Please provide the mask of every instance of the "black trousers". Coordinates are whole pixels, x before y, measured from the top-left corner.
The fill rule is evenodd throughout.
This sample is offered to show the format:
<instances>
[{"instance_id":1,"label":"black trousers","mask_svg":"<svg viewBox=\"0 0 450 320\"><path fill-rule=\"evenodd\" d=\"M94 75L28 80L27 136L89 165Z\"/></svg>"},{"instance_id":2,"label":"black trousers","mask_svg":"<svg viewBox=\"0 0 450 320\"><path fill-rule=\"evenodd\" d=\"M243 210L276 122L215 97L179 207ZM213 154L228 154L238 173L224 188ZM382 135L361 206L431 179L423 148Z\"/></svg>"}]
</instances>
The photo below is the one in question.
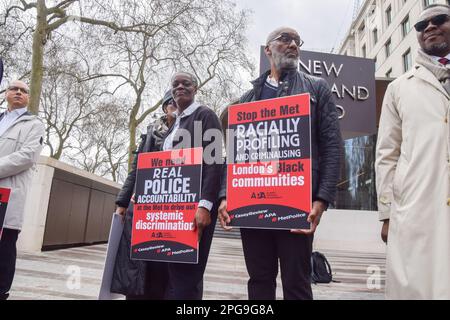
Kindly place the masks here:
<instances>
[{"instance_id":1,"label":"black trousers","mask_svg":"<svg viewBox=\"0 0 450 320\"><path fill-rule=\"evenodd\" d=\"M250 278L248 282L248 294L249 300L276 300L276 280L278 273L278 260L280 263L281 277L283 289L283 295L285 300L313 300L311 285L311 260L313 236L297 235L285 230L270 230L248 229L241 229L241 234L246 265Z\"/></svg>"},{"instance_id":2,"label":"black trousers","mask_svg":"<svg viewBox=\"0 0 450 320\"><path fill-rule=\"evenodd\" d=\"M180 264L170 263L168 264L169 276L169 294L168 298L171 300L202 300L203 296L203 278L209 254L217 218L217 206L211 212L211 223L203 232L202 238L199 244L199 264Z\"/></svg>"},{"instance_id":3,"label":"black trousers","mask_svg":"<svg viewBox=\"0 0 450 320\"><path fill-rule=\"evenodd\" d=\"M16 245L18 237L19 231L5 228L2 235L0 242L0 300L6 300L9 296L9 292L11 288L15 272L17 253Z\"/></svg>"},{"instance_id":4,"label":"black trousers","mask_svg":"<svg viewBox=\"0 0 450 320\"><path fill-rule=\"evenodd\" d=\"M126 296L126 300L164 300L167 298L168 290L168 268L167 263L163 263L150 261L146 263L146 275L145 294L140 296L128 295Z\"/></svg>"}]
</instances>

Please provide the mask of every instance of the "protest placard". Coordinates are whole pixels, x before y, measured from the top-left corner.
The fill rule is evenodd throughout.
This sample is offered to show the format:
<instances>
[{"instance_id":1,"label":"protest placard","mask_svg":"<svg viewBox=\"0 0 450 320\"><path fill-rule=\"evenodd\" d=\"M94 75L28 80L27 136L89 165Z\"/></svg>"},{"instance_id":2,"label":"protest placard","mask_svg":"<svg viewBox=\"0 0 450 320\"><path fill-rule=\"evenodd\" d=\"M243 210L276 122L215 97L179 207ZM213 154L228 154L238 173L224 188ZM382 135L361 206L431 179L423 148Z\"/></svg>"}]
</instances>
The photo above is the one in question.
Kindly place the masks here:
<instances>
[{"instance_id":1,"label":"protest placard","mask_svg":"<svg viewBox=\"0 0 450 320\"><path fill-rule=\"evenodd\" d=\"M306 221L311 209L311 139L310 94L299 95L247 103L233 106L229 110L227 196L227 205L231 220L231 226L238 227L272 229L310 229L310 224Z\"/></svg>"},{"instance_id":2,"label":"protest placard","mask_svg":"<svg viewBox=\"0 0 450 320\"><path fill-rule=\"evenodd\" d=\"M194 228L194 221L200 197L201 185L203 149L200 148L138 154L137 176L132 236L132 249L131 258L140 260L198 264L198 232Z\"/></svg>"},{"instance_id":3,"label":"protest placard","mask_svg":"<svg viewBox=\"0 0 450 320\"><path fill-rule=\"evenodd\" d=\"M6 214L6 211L10 195L11 190L6 188L0 188L0 241L2 235L3 227Z\"/></svg>"}]
</instances>

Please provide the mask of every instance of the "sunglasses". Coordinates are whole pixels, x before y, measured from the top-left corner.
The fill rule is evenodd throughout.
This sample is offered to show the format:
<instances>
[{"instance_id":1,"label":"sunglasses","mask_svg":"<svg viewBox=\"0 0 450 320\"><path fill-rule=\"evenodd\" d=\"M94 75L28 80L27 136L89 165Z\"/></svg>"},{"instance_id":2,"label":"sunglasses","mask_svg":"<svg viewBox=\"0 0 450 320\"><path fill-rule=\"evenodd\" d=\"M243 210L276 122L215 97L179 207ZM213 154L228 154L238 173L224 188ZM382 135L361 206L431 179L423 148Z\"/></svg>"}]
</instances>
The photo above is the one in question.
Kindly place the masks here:
<instances>
[{"instance_id":1,"label":"sunglasses","mask_svg":"<svg viewBox=\"0 0 450 320\"><path fill-rule=\"evenodd\" d=\"M298 37L296 36L291 35L287 33L282 33L270 41L271 42L275 41L279 41L285 44L290 44L293 40L297 46L297 47L301 47L304 43L304 41Z\"/></svg>"},{"instance_id":2,"label":"sunglasses","mask_svg":"<svg viewBox=\"0 0 450 320\"><path fill-rule=\"evenodd\" d=\"M423 32L428 26L430 22L435 26L439 26L445 23L449 20L449 16L446 14L439 14L441 15L437 15L427 20L420 21L414 25L415 30L418 32Z\"/></svg>"},{"instance_id":3,"label":"sunglasses","mask_svg":"<svg viewBox=\"0 0 450 320\"><path fill-rule=\"evenodd\" d=\"M8 88L8 91L18 92L19 91L23 93L24 94L29 94L29 91L27 89L19 87L12 86Z\"/></svg>"}]
</instances>

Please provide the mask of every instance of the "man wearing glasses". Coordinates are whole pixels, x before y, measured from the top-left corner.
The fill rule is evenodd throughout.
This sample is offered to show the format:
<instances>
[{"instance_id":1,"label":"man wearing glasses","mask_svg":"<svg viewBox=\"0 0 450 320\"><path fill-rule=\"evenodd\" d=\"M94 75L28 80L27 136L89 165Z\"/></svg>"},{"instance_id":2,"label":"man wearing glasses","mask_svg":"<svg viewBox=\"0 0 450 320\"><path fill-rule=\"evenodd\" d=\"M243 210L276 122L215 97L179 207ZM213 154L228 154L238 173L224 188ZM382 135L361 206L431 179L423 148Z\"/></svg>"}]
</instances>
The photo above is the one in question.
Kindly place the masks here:
<instances>
[{"instance_id":1,"label":"man wearing glasses","mask_svg":"<svg viewBox=\"0 0 450 320\"><path fill-rule=\"evenodd\" d=\"M377 145L376 175L380 220L383 221L382 238L387 243L386 294L387 299L450 299L450 106L450 7L446 5L433 5L426 8L421 14L415 26L420 47L414 68L390 84L384 98Z\"/></svg>"},{"instance_id":2,"label":"man wearing glasses","mask_svg":"<svg viewBox=\"0 0 450 320\"><path fill-rule=\"evenodd\" d=\"M42 148L43 138L45 131L44 125L40 119L27 111L27 106L29 99L29 88L23 81L12 81L6 91L6 99L8 107L6 111L0 114L0 187L11 189L11 194L6 213L3 232L0 242L0 301L8 298L15 272L16 254L16 242L23 223L24 205L28 188L31 183L32 173L31 169L35 164Z\"/></svg>"},{"instance_id":3,"label":"man wearing glasses","mask_svg":"<svg viewBox=\"0 0 450 320\"><path fill-rule=\"evenodd\" d=\"M272 32L267 38L265 52L271 64L271 69L266 72L258 79L252 82L254 88L241 97L240 103L250 102L305 93L311 93L311 125L313 172L312 180L313 207L308 219L311 224L311 230L299 230L285 231L279 230L245 229L241 228L241 235L246 265L250 278L248 282L248 294L250 300L274 300L276 296L276 280L278 272L278 262L280 263L284 300L309 300L313 298L311 286L311 260L313 236L323 213L334 200L340 169L340 156L342 141L339 126L337 109L332 97L332 93L324 80L306 74L298 70L300 49L303 43L299 35L294 29L283 27ZM227 211L226 194L226 173L222 180L220 196L222 200L219 210L219 221L225 230L229 229L226 224L231 222Z\"/></svg>"}]
</instances>

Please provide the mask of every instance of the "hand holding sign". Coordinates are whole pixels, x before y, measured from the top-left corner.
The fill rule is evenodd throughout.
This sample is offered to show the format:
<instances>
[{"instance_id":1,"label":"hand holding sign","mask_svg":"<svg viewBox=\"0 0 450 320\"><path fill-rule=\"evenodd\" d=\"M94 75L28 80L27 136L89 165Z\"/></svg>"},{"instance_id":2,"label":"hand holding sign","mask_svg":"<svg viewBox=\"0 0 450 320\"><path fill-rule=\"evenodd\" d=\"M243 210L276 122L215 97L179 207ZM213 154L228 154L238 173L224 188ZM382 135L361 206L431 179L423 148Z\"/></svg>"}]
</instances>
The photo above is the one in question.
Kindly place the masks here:
<instances>
[{"instance_id":1,"label":"hand holding sign","mask_svg":"<svg viewBox=\"0 0 450 320\"><path fill-rule=\"evenodd\" d=\"M319 224L324 211L326 210L326 205L321 201L314 201L313 204L312 210L308 217L308 221L311 225L311 229L300 229L298 230L294 229L290 231L295 234L313 235L315 232Z\"/></svg>"},{"instance_id":2,"label":"hand holding sign","mask_svg":"<svg viewBox=\"0 0 450 320\"><path fill-rule=\"evenodd\" d=\"M117 207L115 213L116 214L120 216L121 216L122 223L124 223L126 215L127 208L123 207Z\"/></svg>"},{"instance_id":3,"label":"hand holding sign","mask_svg":"<svg viewBox=\"0 0 450 320\"><path fill-rule=\"evenodd\" d=\"M202 235L204 229L211 224L211 218L210 213L207 209L200 207L199 207L195 215L194 226L194 230L198 228L198 240L200 243Z\"/></svg>"},{"instance_id":4,"label":"hand holding sign","mask_svg":"<svg viewBox=\"0 0 450 320\"><path fill-rule=\"evenodd\" d=\"M230 223L231 223L231 219L228 213L227 208L227 200L225 199L223 200L222 200L218 210L218 215L219 221L222 227L225 231L231 231L233 228L227 225Z\"/></svg>"}]
</instances>

